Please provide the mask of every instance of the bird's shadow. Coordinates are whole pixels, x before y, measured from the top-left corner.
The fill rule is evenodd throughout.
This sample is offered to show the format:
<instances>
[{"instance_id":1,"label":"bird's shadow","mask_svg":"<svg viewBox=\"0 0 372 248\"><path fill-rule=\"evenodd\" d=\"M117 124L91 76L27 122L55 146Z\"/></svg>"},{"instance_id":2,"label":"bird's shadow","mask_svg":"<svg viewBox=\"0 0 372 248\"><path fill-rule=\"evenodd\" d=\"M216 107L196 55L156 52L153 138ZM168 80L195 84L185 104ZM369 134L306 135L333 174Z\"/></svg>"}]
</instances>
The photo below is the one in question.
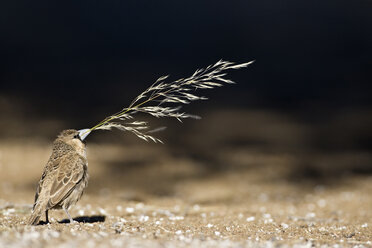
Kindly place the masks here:
<instances>
[{"instance_id":1,"label":"bird's shadow","mask_svg":"<svg viewBox=\"0 0 372 248\"><path fill-rule=\"evenodd\" d=\"M72 219L75 221L79 223L89 223L104 222L106 218L106 216L99 215L95 215L93 216L82 216L74 218ZM70 220L68 219L64 219L60 221L57 222L60 224L66 224L70 223ZM44 221L41 221L37 224L39 225L43 225L48 224L48 223Z\"/></svg>"}]
</instances>

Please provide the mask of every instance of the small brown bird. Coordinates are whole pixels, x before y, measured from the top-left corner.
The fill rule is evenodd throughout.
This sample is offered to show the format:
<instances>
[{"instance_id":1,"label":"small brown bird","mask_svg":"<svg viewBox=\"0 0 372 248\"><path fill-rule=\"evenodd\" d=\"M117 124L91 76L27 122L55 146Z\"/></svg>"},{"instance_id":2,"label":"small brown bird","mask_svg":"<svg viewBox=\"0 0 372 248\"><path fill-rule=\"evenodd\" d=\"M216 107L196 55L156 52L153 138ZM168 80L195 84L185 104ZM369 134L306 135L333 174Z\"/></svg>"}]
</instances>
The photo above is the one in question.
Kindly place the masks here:
<instances>
[{"instance_id":1,"label":"small brown bird","mask_svg":"<svg viewBox=\"0 0 372 248\"><path fill-rule=\"evenodd\" d=\"M49 222L48 217L48 210L53 209L62 209L66 212L71 224L73 221L68 211L70 206L75 204L81 197L84 189L88 183L88 175L87 170L88 164L86 156L86 147L84 140L90 132L90 129L76 130L71 129L62 131L53 144L53 151L45 167L41 178L38 184L35 196L35 200L31 216L28 223L32 225L37 225L42 214L45 212L47 224Z\"/></svg>"}]
</instances>

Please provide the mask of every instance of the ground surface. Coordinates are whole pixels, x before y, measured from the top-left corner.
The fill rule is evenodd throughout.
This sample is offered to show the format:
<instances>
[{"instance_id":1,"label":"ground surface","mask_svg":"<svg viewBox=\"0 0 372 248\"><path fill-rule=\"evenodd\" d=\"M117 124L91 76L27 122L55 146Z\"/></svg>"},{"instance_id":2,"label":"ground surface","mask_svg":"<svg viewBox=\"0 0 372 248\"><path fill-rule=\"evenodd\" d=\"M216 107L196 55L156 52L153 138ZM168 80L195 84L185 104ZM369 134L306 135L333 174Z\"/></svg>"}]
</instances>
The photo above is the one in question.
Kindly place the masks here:
<instances>
[{"instance_id":1,"label":"ground surface","mask_svg":"<svg viewBox=\"0 0 372 248\"><path fill-rule=\"evenodd\" d=\"M69 224L57 222L67 219L62 210L50 212L51 224L34 226L24 225L31 211L36 183L50 154L52 142L44 138L4 138L0 142L0 247L234 247L251 246L255 247L290 246L372 247L372 176L367 173L338 173L350 164L363 164L372 162L369 153L354 151L343 153L305 153L294 150L299 138L307 135L303 128L277 118L265 120L265 115L258 113L240 114L236 125L246 125L246 129L231 127L229 135L211 135L221 132L227 126L200 122L197 127L201 131L193 136L196 126L185 133L170 132L170 137L162 137L171 141L173 146L148 144L135 141L114 143L103 140L88 141L88 153L90 177L89 186L80 202L69 211L78 223ZM274 142L281 137L274 137L269 132L285 134L289 144L285 150ZM273 125L264 126L251 123L252 119ZM315 167L302 166L304 159ZM266 141L252 144L246 140ZM210 120L215 120L219 115L210 115ZM182 137L182 141L176 141L177 137ZM336 164L340 167L325 166ZM261 144L274 144L268 147ZM296 133L288 136L288 132Z\"/></svg>"}]
</instances>

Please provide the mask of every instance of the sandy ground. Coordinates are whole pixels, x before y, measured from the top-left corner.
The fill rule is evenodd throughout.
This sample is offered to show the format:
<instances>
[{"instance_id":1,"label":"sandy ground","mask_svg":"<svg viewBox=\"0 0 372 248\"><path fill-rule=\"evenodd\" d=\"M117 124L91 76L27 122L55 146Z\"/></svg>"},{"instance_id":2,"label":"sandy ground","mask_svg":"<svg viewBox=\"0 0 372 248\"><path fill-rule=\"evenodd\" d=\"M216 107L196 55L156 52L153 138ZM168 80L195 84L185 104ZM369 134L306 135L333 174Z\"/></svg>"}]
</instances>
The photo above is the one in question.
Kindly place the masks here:
<instances>
[{"instance_id":1,"label":"sandy ground","mask_svg":"<svg viewBox=\"0 0 372 248\"><path fill-rule=\"evenodd\" d=\"M0 247L289 247L372 247L372 175L368 173L350 173L344 168L351 164L365 165L372 161L370 153L356 150L340 153L298 152L295 148L308 134L306 127L259 113L234 113L241 118L229 118L229 132L222 132L227 126L209 124L228 113L209 115L209 122L201 122L183 132L169 130L168 135L161 138L170 141L171 145L147 144L132 138L124 142L111 142L114 136L88 141L88 152L90 179L88 188L80 202L69 211L77 222L66 225L66 215L61 211L51 211L51 223L31 227L25 224L31 210L35 187L51 151L51 139L30 137L26 138L5 137L0 142ZM285 150L276 140L287 139ZM270 126L257 125L258 122L265 123ZM308 167L304 160L315 166ZM253 144L248 140L256 140Z\"/></svg>"}]
</instances>

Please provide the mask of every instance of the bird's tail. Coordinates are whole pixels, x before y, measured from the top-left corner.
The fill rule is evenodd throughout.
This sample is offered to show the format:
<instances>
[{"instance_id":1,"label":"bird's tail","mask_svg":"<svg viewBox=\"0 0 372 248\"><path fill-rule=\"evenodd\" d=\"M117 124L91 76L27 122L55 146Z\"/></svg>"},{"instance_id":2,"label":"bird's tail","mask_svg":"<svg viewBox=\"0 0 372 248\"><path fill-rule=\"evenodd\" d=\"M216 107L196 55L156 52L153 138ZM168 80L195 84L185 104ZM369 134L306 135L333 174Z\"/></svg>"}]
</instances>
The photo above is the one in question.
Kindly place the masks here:
<instances>
[{"instance_id":1,"label":"bird's tail","mask_svg":"<svg viewBox=\"0 0 372 248\"><path fill-rule=\"evenodd\" d=\"M31 225L37 225L39 222L39 220L43 212L44 211L42 211L40 206L35 206L32 211L31 215L28 221L28 224Z\"/></svg>"}]
</instances>

